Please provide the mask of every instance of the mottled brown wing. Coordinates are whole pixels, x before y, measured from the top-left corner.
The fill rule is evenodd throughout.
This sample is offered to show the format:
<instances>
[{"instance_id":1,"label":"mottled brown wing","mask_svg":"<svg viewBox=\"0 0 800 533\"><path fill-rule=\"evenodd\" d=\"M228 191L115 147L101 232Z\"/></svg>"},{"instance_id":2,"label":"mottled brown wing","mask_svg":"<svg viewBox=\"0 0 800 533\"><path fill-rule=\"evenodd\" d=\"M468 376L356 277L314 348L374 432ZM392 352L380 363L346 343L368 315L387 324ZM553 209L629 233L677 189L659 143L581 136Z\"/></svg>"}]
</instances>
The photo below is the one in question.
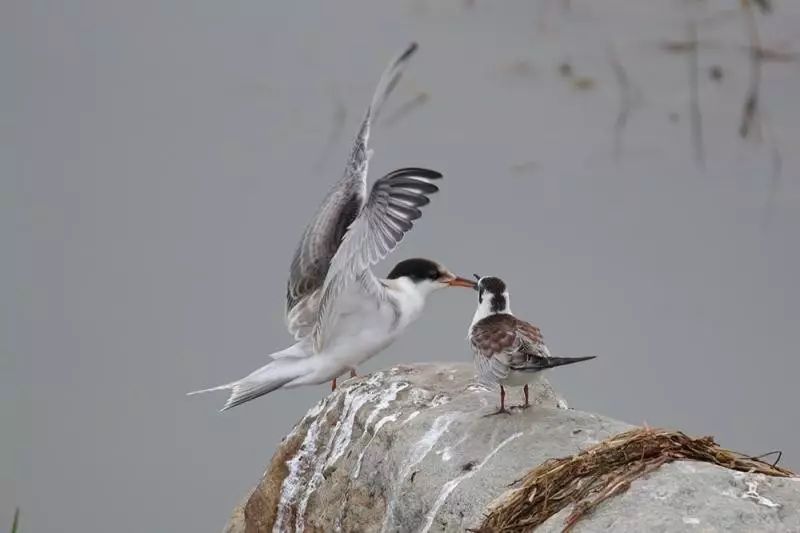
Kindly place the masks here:
<instances>
[{"instance_id":1,"label":"mottled brown wing","mask_svg":"<svg viewBox=\"0 0 800 533\"><path fill-rule=\"evenodd\" d=\"M491 315L479 321L473 326L471 334L471 344L485 357L491 357L498 353L504 352L514 347L516 340L516 332L512 315L507 315L499 314L497 315Z\"/></svg>"},{"instance_id":2,"label":"mottled brown wing","mask_svg":"<svg viewBox=\"0 0 800 533\"><path fill-rule=\"evenodd\" d=\"M471 330L470 341L474 354L474 360L479 376L483 380L498 380L506 378L511 370L525 370L530 368L532 359L550 356L545 345L539 328L508 314L489 315L475 324Z\"/></svg>"},{"instance_id":3,"label":"mottled brown wing","mask_svg":"<svg viewBox=\"0 0 800 533\"><path fill-rule=\"evenodd\" d=\"M516 318L517 324L518 337L520 341L520 351L524 353L525 358L521 365L514 367L521 369L530 366L531 358L550 357L550 353L546 346L540 329L534 325Z\"/></svg>"}]
</instances>

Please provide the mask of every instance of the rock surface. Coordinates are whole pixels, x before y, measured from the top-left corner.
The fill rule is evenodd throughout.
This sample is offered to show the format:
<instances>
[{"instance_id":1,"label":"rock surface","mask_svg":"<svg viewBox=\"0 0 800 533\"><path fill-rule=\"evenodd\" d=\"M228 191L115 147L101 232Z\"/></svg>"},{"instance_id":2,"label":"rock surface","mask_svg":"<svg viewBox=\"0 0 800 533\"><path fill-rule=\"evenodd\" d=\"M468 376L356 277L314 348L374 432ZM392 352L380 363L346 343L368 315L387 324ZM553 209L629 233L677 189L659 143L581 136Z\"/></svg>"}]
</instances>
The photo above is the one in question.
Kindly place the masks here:
<instances>
[{"instance_id":1,"label":"rock surface","mask_svg":"<svg viewBox=\"0 0 800 533\"><path fill-rule=\"evenodd\" d=\"M526 472L551 457L569 456L631 426L597 415L568 409L545 380L532 390L532 408L509 415L485 416L497 410L498 394L474 383L470 364L419 364L397 367L345 382L338 390L315 405L282 442L257 488L234 512L225 531L229 533L249 533L273 531L355 531L361 532L460 531L477 526L488 505ZM601 505L591 517L577 524L576 532L615 531L800 531L800 480L771 478L735 472L704 463L680 462L664 466L650 476L634 483L628 492ZM541 531L560 531L569 508L542 523Z\"/></svg>"}]
</instances>

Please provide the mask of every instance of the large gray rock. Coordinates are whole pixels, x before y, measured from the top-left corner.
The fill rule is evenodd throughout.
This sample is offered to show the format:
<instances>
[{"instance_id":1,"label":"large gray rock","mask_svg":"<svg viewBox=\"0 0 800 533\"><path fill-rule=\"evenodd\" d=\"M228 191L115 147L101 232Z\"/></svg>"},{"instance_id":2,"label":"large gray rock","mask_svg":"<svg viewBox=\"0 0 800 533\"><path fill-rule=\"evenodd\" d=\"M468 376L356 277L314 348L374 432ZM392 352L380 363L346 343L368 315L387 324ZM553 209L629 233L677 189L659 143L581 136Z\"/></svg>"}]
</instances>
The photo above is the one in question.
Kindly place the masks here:
<instances>
[{"instance_id":1,"label":"large gray rock","mask_svg":"<svg viewBox=\"0 0 800 533\"><path fill-rule=\"evenodd\" d=\"M258 487L233 514L226 529L227 533L279 531L461 531L478 525L487 507L519 477L548 458L571 455L631 426L613 419L569 409L544 380L532 391L534 407L508 415L484 416L496 410L499 394L474 384L472 367L465 364L421 364L401 366L349 381L310 410L279 447ZM800 480L776 479L730 471L716 466L688 461L666 465L649 477L633 483L629 491L600 505L592 516L578 523L575 531L800 531ZM560 531L568 508L541 525L541 531Z\"/></svg>"}]
</instances>

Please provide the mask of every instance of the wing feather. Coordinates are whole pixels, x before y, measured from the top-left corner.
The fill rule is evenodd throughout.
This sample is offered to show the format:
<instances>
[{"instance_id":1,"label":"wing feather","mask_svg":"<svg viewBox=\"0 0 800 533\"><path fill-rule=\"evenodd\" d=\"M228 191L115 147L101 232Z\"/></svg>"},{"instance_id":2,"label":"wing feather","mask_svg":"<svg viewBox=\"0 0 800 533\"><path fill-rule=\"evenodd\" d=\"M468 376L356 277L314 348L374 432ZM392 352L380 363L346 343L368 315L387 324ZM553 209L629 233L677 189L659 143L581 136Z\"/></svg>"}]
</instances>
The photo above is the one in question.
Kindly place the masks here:
<instances>
[{"instance_id":1,"label":"wing feather","mask_svg":"<svg viewBox=\"0 0 800 533\"><path fill-rule=\"evenodd\" d=\"M368 147L369 136L372 123L378 115L384 102L397 84L408 61L417 49L416 43L411 43L400 55L389 64L380 79L356 136L343 176L328 194L320 207L304 231L294 255L287 284L286 314L287 326L292 334L298 339L309 334L308 324L315 321L318 310L319 292L323 285L333 258L340 245L345 234L364 206L366 194L366 181L370 151Z\"/></svg>"},{"instance_id":2,"label":"wing feather","mask_svg":"<svg viewBox=\"0 0 800 533\"><path fill-rule=\"evenodd\" d=\"M332 325L336 320L336 301L343 291L356 288L367 292L378 298L384 297L382 287L369 268L384 258L394 250L422 213L419 208L429 202L428 195L438 192L438 187L430 182L439 179L443 176L436 171L420 168L403 168L390 173L376 181L364 207L345 235L340 246L332 260L323 288L318 317L313 331L315 351L321 351L328 340ZM396 201L395 195L401 195L403 202L412 203L414 210L405 208Z\"/></svg>"},{"instance_id":3,"label":"wing feather","mask_svg":"<svg viewBox=\"0 0 800 533\"><path fill-rule=\"evenodd\" d=\"M546 368L542 361L548 359L550 355L538 328L509 314L497 314L486 317L473 326L470 336L470 343L473 349L475 362L480 374L486 379L501 380L507 378L511 371L534 371Z\"/></svg>"}]
</instances>

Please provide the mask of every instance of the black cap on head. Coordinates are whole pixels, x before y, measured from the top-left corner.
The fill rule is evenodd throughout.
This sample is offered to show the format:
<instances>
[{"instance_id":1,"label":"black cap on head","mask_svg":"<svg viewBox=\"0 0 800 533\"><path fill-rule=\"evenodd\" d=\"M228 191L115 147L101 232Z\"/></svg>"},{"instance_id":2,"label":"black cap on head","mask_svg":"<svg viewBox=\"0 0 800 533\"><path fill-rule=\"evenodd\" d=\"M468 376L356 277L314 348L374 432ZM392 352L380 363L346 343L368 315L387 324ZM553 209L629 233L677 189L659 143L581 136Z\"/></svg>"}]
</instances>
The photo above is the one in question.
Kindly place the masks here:
<instances>
[{"instance_id":1,"label":"black cap on head","mask_svg":"<svg viewBox=\"0 0 800 533\"><path fill-rule=\"evenodd\" d=\"M480 278L478 285L478 290L486 291L496 295L502 295L507 289L505 282L500 278L489 276L484 277Z\"/></svg>"},{"instance_id":2,"label":"black cap on head","mask_svg":"<svg viewBox=\"0 0 800 533\"><path fill-rule=\"evenodd\" d=\"M407 277L416 282L427 280L437 280L445 274L438 263L427 259L419 258L413 258L398 262L386 278L389 279L396 279L402 277Z\"/></svg>"},{"instance_id":3,"label":"black cap on head","mask_svg":"<svg viewBox=\"0 0 800 533\"><path fill-rule=\"evenodd\" d=\"M477 289L479 293L479 303L484 301L484 293L488 293L492 295L492 312L500 312L505 310L507 306L507 302L504 294L507 290L505 282L499 278L490 276L480 277L477 285Z\"/></svg>"}]
</instances>

